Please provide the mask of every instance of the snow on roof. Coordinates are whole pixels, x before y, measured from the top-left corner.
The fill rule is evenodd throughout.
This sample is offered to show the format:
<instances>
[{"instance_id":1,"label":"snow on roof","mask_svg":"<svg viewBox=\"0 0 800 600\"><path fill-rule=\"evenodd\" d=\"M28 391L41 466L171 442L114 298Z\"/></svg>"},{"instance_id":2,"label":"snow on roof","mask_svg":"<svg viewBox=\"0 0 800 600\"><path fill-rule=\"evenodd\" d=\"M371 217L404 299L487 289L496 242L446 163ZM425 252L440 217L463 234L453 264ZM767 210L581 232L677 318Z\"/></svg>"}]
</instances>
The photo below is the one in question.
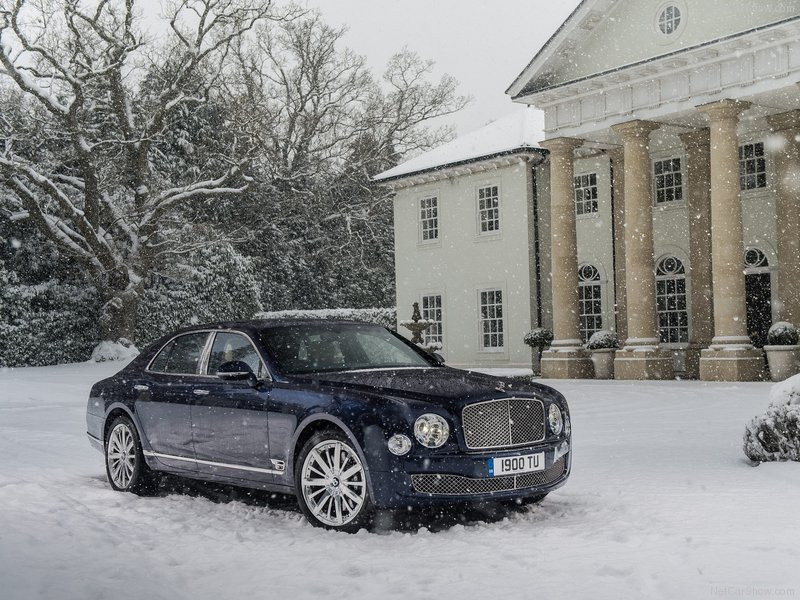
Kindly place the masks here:
<instances>
[{"instance_id":1,"label":"snow on roof","mask_svg":"<svg viewBox=\"0 0 800 600\"><path fill-rule=\"evenodd\" d=\"M378 175L373 179L380 181L399 178L422 172L438 169L457 164L476 161L494 156L527 149L540 149L538 142L544 138L542 113L534 109L526 107L432 150L424 153Z\"/></svg>"}]
</instances>

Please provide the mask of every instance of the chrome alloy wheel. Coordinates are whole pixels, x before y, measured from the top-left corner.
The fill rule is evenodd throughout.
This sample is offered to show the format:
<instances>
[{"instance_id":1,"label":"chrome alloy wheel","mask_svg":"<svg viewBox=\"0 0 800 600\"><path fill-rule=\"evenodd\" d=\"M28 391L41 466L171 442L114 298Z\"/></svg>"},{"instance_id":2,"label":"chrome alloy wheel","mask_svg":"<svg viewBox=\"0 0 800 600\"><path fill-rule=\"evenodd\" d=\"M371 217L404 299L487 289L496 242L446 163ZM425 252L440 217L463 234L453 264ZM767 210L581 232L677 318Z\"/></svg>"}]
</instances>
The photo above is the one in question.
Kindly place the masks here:
<instances>
[{"instance_id":1,"label":"chrome alloy wheel","mask_svg":"<svg viewBox=\"0 0 800 600\"><path fill-rule=\"evenodd\" d=\"M301 473L301 483L303 498L308 508L317 520L331 527L340 527L350 522L358 516L365 502L367 492L366 477L362 463L357 454L349 445L337 440L325 440L312 448L305 458Z\"/></svg>"},{"instance_id":2,"label":"chrome alloy wheel","mask_svg":"<svg viewBox=\"0 0 800 600\"><path fill-rule=\"evenodd\" d=\"M137 456L134 438L129 426L124 423L120 423L114 427L109 437L107 448L107 460L109 473L115 486L121 489L127 489L131 482L135 469Z\"/></svg>"}]
</instances>

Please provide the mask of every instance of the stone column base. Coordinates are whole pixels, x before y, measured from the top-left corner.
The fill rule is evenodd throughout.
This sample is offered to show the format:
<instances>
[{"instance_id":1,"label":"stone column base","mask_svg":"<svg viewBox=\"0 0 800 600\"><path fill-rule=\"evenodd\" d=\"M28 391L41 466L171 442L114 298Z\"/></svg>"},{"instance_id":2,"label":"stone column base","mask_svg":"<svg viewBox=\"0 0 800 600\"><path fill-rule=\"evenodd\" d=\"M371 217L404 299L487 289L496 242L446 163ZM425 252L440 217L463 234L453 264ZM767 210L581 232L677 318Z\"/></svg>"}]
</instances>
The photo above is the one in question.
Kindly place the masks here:
<instances>
[{"instance_id":1,"label":"stone column base","mask_svg":"<svg viewBox=\"0 0 800 600\"><path fill-rule=\"evenodd\" d=\"M590 379L594 377L594 367L591 359L588 353L580 349L568 350L556 350L550 349L542 353L541 368L542 377L548 379Z\"/></svg>"},{"instance_id":2,"label":"stone column base","mask_svg":"<svg viewBox=\"0 0 800 600\"><path fill-rule=\"evenodd\" d=\"M614 365L615 373L615 379L620 380L669 380L674 379L674 365L672 353L658 349L648 348L637 349L636 347L628 347L617 352Z\"/></svg>"},{"instance_id":3,"label":"stone column base","mask_svg":"<svg viewBox=\"0 0 800 600\"><path fill-rule=\"evenodd\" d=\"M685 377L691 379L699 379L700 375L700 358L703 347L699 344L690 344L689 346L685 351Z\"/></svg>"},{"instance_id":4,"label":"stone column base","mask_svg":"<svg viewBox=\"0 0 800 600\"><path fill-rule=\"evenodd\" d=\"M755 348L745 349L712 349L702 349L700 361L700 380L705 381L739 382L756 381L762 381L766 379L766 374L763 351Z\"/></svg>"}]
</instances>

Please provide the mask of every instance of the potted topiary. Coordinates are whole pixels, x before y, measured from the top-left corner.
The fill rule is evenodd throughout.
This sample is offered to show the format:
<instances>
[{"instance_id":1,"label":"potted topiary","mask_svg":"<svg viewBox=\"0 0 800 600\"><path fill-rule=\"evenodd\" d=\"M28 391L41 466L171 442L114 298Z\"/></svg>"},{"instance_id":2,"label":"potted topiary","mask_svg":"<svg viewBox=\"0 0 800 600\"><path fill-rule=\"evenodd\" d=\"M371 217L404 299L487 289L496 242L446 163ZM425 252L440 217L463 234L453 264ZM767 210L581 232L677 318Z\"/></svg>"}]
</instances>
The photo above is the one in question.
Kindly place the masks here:
<instances>
[{"instance_id":1,"label":"potted topiary","mask_svg":"<svg viewBox=\"0 0 800 600\"><path fill-rule=\"evenodd\" d=\"M615 353L619 346L618 338L616 332L603 330L593 334L586 346L592 355L592 361L594 365L595 375L596 379L613 379L614 373L614 365Z\"/></svg>"},{"instance_id":2,"label":"potted topiary","mask_svg":"<svg viewBox=\"0 0 800 600\"><path fill-rule=\"evenodd\" d=\"M553 332L549 329L545 328L536 328L525 335L523 340L525 344L532 348L533 369L535 374L540 374L541 358L542 352L550 346L554 338Z\"/></svg>"},{"instance_id":3,"label":"potted topiary","mask_svg":"<svg viewBox=\"0 0 800 600\"><path fill-rule=\"evenodd\" d=\"M800 336L795 326L787 322L780 322L773 324L768 333L767 344L764 348L766 352L771 377L774 382L782 381L800 372Z\"/></svg>"}]
</instances>

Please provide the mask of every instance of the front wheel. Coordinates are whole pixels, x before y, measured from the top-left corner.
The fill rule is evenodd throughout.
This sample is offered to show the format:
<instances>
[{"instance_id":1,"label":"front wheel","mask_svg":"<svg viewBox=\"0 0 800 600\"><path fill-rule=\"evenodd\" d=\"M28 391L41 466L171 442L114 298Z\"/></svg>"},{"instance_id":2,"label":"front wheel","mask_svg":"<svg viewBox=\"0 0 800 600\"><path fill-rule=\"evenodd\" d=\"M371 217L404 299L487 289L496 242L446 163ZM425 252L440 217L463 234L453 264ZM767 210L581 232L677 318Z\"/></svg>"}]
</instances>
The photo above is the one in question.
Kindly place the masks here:
<instances>
[{"instance_id":1,"label":"front wheel","mask_svg":"<svg viewBox=\"0 0 800 600\"><path fill-rule=\"evenodd\" d=\"M373 511L373 506L369 497L365 467L353 445L343 433L333 430L316 433L306 442L299 454L295 469L295 484L300 507L305 516L313 525L329 529L350 532L355 532L370 523Z\"/></svg>"},{"instance_id":2,"label":"front wheel","mask_svg":"<svg viewBox=\"0 0 800 600\"><path fill-rule=\"evenodd\" d=\"M140 495L148 495L153 493L157 487L158 483L156 474L151 471L145 462L140 442L136 428L128 417L120 416L113 421L106 439L105 449L106 469L108 480L112 488L117 491L128 491Z\"/></svg>"}]
</instances>

